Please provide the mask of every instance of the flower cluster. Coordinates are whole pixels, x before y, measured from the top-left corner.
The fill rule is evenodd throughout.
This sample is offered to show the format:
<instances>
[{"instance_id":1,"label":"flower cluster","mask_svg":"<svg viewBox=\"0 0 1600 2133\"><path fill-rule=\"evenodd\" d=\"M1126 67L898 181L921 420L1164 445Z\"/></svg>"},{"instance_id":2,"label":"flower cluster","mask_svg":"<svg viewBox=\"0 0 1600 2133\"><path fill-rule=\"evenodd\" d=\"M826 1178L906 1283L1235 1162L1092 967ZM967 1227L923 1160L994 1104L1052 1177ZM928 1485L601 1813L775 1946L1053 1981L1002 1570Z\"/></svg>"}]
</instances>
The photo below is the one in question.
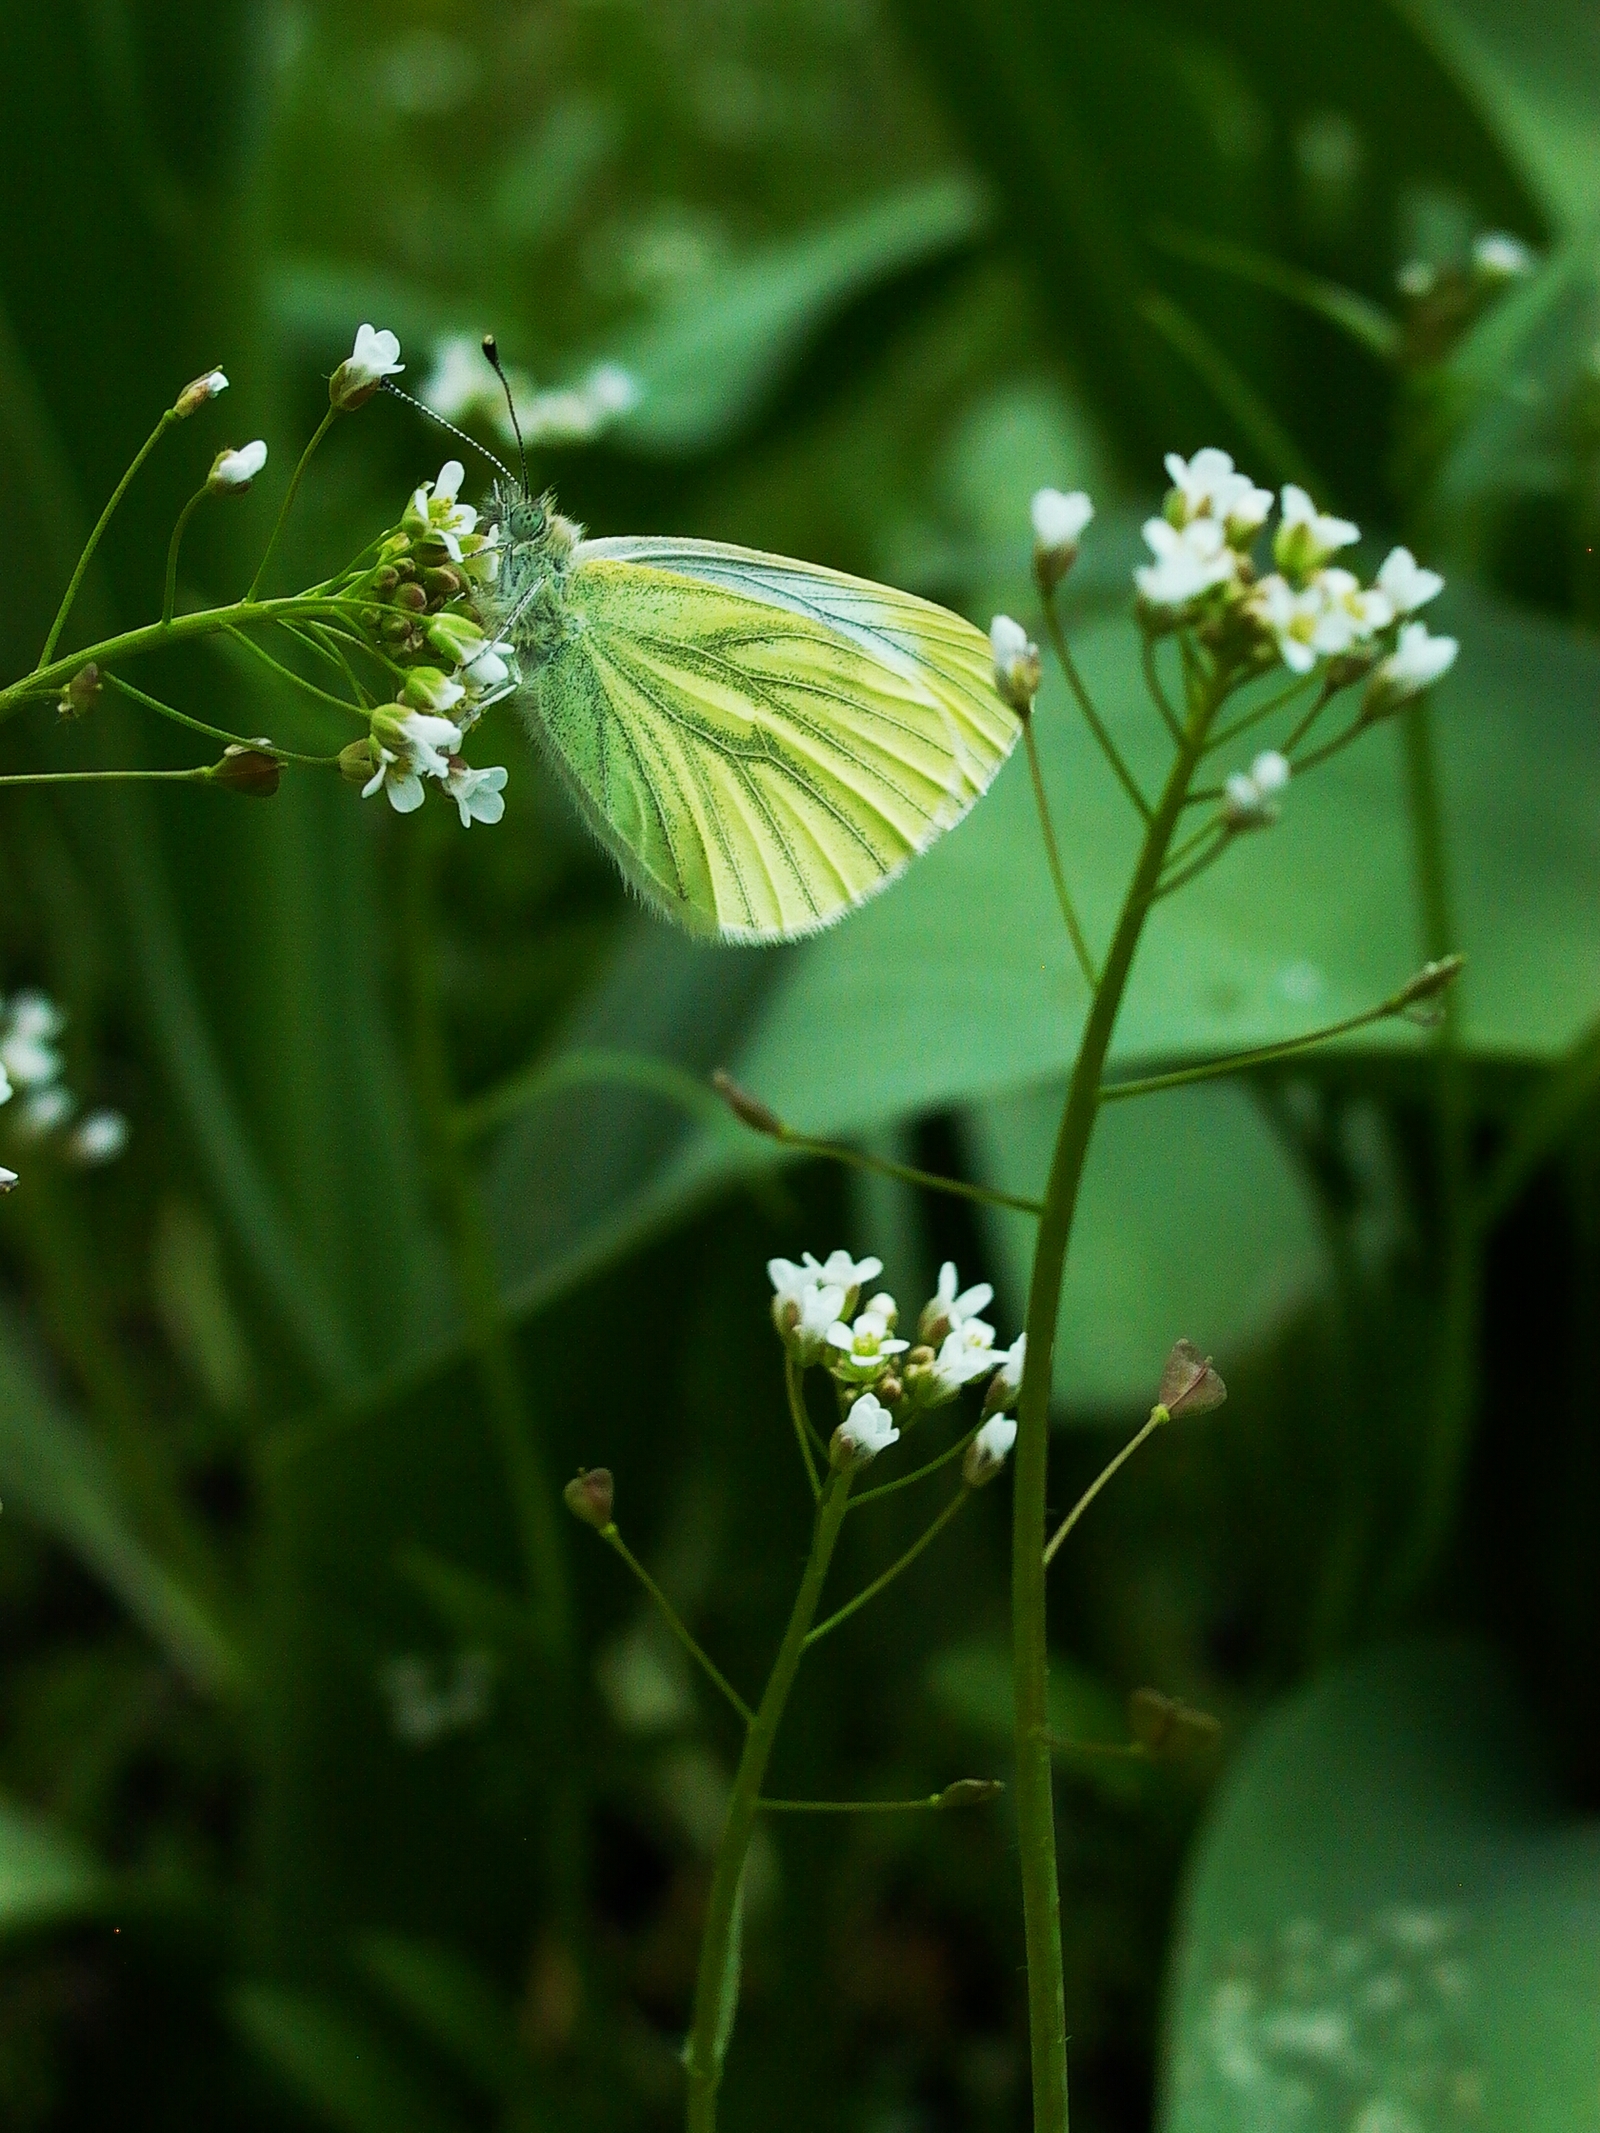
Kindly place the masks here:
<instances>
[{"instance_id":1,"label":"flower cluster","mask_svg":"<svg viewBox=\"0 0 1600 2133\"><path fill-rule=\"evenodd\" d=\"M10 1121L14 1141L36 1144L59 1134L61 1151L69 1161L87 1168L116 1159L127 1145L129 1127L124 1115L106 1106L79 1115L79 1102L63 1080L64 1062L57 1045L66 1020L54 1002L36 989L18 992L0 1011L0 1106L20 1096L19 1108ZM16 1172L0 1168L0 1190L9 1191L17 1182Z\"/></svg>"},{"instance_id":2,"label":"flower cluster","mask_svg":"<svg viewBox=\"0 0 1600 2133\"><path fill-rule=\"evenodd\" d=\"M1432 636L1415 615L1444 587L1441 576L1420 566L1406 547L1393 550L1369 585L1335 560L1361 538L1355 523L1320 511L1304 489L1290 483L1281 490L1269 572L1258 572L1252 551L1272 511L1274 496L1235 468L1229 454L1208 447L1188 460L1169 454L1165 463L1172 484L1161 514L1142 529L1153 559L1134 571L1144 625L1154 633L1187 627L1238 644L1243 663L1262 669L1280 662L1294 674L1309 674L1319 661L1340 662L1344 680L1370 671L1369 708L1373 713L1393 708L1447 672L1456 655L1455 639Z\"/></svg>"},{"instance_id":3,"label":"flower cluster","mask_svg":"<svg viewBox=\"0 0 1600 2133\"><path fill-rule=\"evenodd\" d=\"M346 770L367 797L383 791L397 813L410 813L423 804L426 778L439 781L456 803L463 825L502 819L505 768L472 769L459 754L464 737L487 708L518 685L511 644L491 639L477 620L472 594L494 583L499 570L498 528L480 533L477 510L459 499L465 468L450 459L437 477L414 490L397 528L385 538L362 589L364 624L390 665L403 675L395 700L373 711L369 736L345 751Z\"/></svg>"},{"instance_id":4,"label":"flower cluster","mask_svg":"<svg viewBox=\"0 0 1600 2133\"><path fill-rule=\"evenodd\" d=\"M883 1271L879 1258L855 1259L841 1249L821 1263L808 1253L797 1263L777 1258L768 1263L774 1324L793 1361L802 1368L822 1365L836 1384L842 1418L832 1451L836 1463L860 1465L890 1446L922 1414L954 1401L967 1386L988 1381L981 1424L966 1452L963 1474L976 1487L999 1471L1015 1437L1016 1423L1001 1410L1013 1403L1020 1388L1025 1352L1025 1334L1006 1351L995 1347L995 1328L981 1316L994 1297L989 1283L961 1289L955 1264L944 1263L935 1292L918 1315L915 1344L898 1334L899 1309L893 1295L879 1291L862 1304L863 1289Z\"/></svg>"}]
</instances>

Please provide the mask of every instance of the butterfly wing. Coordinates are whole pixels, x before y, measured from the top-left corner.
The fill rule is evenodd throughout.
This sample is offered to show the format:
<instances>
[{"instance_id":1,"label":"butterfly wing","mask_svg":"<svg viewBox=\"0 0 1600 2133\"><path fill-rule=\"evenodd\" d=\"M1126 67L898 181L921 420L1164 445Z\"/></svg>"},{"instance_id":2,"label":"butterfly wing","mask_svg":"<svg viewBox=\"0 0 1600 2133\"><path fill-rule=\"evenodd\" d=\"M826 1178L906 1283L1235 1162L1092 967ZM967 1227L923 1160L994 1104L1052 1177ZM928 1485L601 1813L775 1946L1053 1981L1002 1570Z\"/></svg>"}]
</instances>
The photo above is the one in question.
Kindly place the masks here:
<instances>
[{"instance_id":1,"label":"butterfly wing","mask_svg":"<svg viewBox=\"0 0 1600 2133\"><path fill-rule=\"evenodd\" d=\"M799 562L714 543L659 538L581 542L564 584L569 629L524 693L530 715L588 822L641 892L691 929L745 942L795 938L829 924L890 880L982 795L1019 735L1018 721L995 693L988 641L960 617L912 596Z\"/></svg>"}]
</instances>

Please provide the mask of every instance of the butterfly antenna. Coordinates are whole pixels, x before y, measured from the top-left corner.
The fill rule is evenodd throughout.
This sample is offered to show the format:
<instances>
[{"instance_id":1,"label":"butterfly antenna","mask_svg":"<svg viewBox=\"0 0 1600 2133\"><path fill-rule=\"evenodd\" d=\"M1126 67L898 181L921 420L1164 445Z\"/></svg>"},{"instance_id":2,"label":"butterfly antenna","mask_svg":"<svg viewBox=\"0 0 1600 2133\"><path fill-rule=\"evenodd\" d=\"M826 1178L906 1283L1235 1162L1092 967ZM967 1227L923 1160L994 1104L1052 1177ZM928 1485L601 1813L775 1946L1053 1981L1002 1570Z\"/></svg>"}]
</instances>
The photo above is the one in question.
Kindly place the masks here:
<instances>
[{"instance_id":1,"label":"butterfly antenna","mask_svg":"<svg viewBox=\"0 0 1600 2133\"><path fill-rule=\"evenodd\" d=\"M485 357L499 380L505 396L509 417L518 448L522 471L523 490L525 494L531 495L525 447L509 381L501 361L495 336L490 332L483 337L482 346Z\"/></svg>"},{"instance_id":2,"label":"butterfly antenna","mask_svg":"<svg viewBox=\"0 0 1600 2133\"><path fill-rule=\"evenodd\" d=\"M457 438L489 461L505 478L508 483L515 481L511 470L491 451L476 439L423 402L394 385L391 380L386 378L379 381L385 391L424 415L427 419Z\"/></svg>"}]
</instances>

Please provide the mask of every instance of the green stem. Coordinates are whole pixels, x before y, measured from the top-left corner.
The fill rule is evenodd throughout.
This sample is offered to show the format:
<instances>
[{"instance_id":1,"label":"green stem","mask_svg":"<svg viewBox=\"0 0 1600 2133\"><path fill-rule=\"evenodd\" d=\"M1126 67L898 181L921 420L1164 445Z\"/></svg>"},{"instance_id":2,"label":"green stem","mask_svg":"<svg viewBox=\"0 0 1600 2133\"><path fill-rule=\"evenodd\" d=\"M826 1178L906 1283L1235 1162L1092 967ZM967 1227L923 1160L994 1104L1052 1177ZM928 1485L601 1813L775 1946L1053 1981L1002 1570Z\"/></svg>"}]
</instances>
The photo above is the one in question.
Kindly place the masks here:
<instances>
[{"instance_id":1,"label":"green stem","mask_svg":"<svg viewBox=\"0 0 1600 2133\"><path fill-rule=\"evenodd\" d=\"M81 784L92 782L210 782L215 774L211 765L177 769L128 768L91 771L12 774L0 776L0 787Z\"/></svg>"},{"instance_id":2,"label":"green stem","mask_svg":"<svg viewBox=\"0 0 1600 2133\"><path fill-rule=\"evenodd\" d=\"M1059 617L1055 594L1052 588L1044 593L1044 612L1049 635L1064 674L1086 720L1105 757L1127 796L1148 827L1152 819L1152 809L1100 717L1074 662Z\"/></svg>"},{"instance_id":3,"label":"green stem","mask_svg":"<svg viewBox=\"0 0 1600 2133\"><path fill-rule=\"evenodd\" d=\"M317 757L279 748L275 743L237 735L183 713L113 674L107 673L101 679L120 693L174 723L228 745L252 748L271 755L274 759L325 767L338 763L338 757Z\"/></svg>"},{"instance_id":4,"label":"green stem","mask_svg":"<svg viewBox=\"0 0 1600 2133\"><path fill-rule=\"evenodd\" d=\"M1052 881L1061 914L1080 968L1091 991L1097 979L1093 959L1076 912L1066 879L1052 820L1039 757L1032 714L1023 718L1023 734L1038 819Z\"/></svg>"},{"instance_id":5,"label":"green stem","mask_svg":"<svg viewBox=\"0 0 1600 2133\"><path fill-rule=\"evenodd\" d=\"M1091 1504L1121 1468L1169 1418L1164 1410L1157 1408L1136 1435L1106 1466L1083 1494L1062 1522L1044 1550L1042 1563L1047 1568L1069 1535Z\"/></svg>"},{"instance_id":6,"label":"green stem","mask_svg":"<svg viewBox=\"0 0 1600 2133\"><path fill-rule=\"evenodd\" d=\"M242 631L233 628L225 633L229 639L294 687L323 703L335 707L348 717L364 718L363 709L359 704L322 689L277 659Z\"/></svg>"},{"instance_id":7,"label":"green stem","mask_svg":"<svg viewBox=\"0 0 1600 2133\"><path fill-rule=\"evenodd\" d=\"M675 1638L747 1725L753 1723L754 1713L734 1689L690 1632L660 1587L624 1542L614 1522L600 1529L600 1536L624 1562L654 1602Z\"/></svg>"},{"instance_id":8,"label":"green stem","mask_svg":"<svg viewBox=\"0 0 1600 2133\"><path fill-rule=\"evenodd\" d=\"M1212 721L1226 692L1226 677L1197 677L1183 734L1146 834L1090 1008L1058 1131L1034 1259L1026 1323L1027 1355L1019 1404L1014 1486L1013 1591L1014 1682L1018 1828L1023 1885L1035 2133L1067 2133L1068 2115L1064 1982L1060 1934L1052 1768L1048 1739L1048 1657L1044 1552L1048 1482L1050 1393L1061 1286L1085 1162L1100 1107L1100 1086L1114 1027L1143 928L1156 893L1163 862Z\"/></svg>"},{"instance_id":9,"label":"green stem","mask_svg":"<svg viewBox=\"0 0 1600 2133\"><path fill-rule=\"evenodd\" d=\"M34 671L35 676L41 675L49 668L52 656L101 539L125 494L142 466L167 430L179 418L170 407L163 414L115 488L85 544L46 638ZM90 653L73 662L74 668L94 654Z\"/></svg>"},{"instance_id":10,"label":"green stem","mask_svg":"<svg viewBox=\"0 0 1600 2133\"><path fill-rule=\"evenodd\" d=\"M1215 841L1175 872L1162 880L1155 893L1155 899L1161 900L1181 889L1200 876L1221 858L1232 842L1232 833L1225 824L1214 825L1217 832Z\"/></svg>"},{"instance_id":11,"label":"green stem","mask_svg":"<svg viewBox=\"0 0 1600 2133\"><path fill-rule=\"evenodd\" d=\"M810 1801L763 1798L757 1803L761 1812L806 1813L842 1813L865 1814L941 1810L944 1805L943 1794L937 1793L926 1797L886 1801Z\"/></svg>"},{"instance_id":12,"label":"green stem","mask_svg":"<svg viewBox=\"0 0 1600 2133\"><path fill-rule=\"evenodd\" d=\"M1287 706L1319 677L1314 672L1300 678L1265 702L1214 733L1207 746L1206 754L1210 757ZM1287 753L1322 708L1320 702L1299 726L1281 751Z\"/></svg>"},{"instance_id":13,"label":"green stem","mask_svg":"<svg viewBox=\"0 0 1600 2133\"><path fill-rule=\"evenodd\" d=\"M1408 1003L1406 994L1394 994L1371 1008L1300 1035L1191 1067L1150 1077L1107 1084L1101 1090L1102 1103L1136 1097L1236 1073L1289 1056L1402 1014Z\"/></svg>"},{"instance_id":14,"label":"green stem","mask_svg":"<svg viewBox=\"0 0 1600 2133\"><path fill-rule=\"evenodd\" d=\"M181 545L188 524L195 511L209 493L208 486L202 485L186 503L175 524L169 545L164 582L164 595L161 619L163 627L171 624L175 609L178 564Z\"/></svg>"},{"instance_id":15,"label":"green stem","mask_svg":"<svg viewBox=\"0 0 1600 2133\"><path fill-rule=\"evenodd\" d=\"M981 1420L976 1422L951 1445L931 1460L892 1481L853 1495L850 1508L853 1513L866 1505L918 1483L964 1453L982 1426Z\"/></svg>"},{"instance_id":16,"label":"green stem","mask_svg":"<svg viewBox=\"0 0 1600 2133\"><path fill-rule=\"evenodd\" d=\"M253 600L273 554L297 495L309 462L336 418L339 410L330 405L318 427L304 449L292 477L259 564L245 595L246 602Z\"/></svg>"},{"instance_id":17,"label":"green stem","mask_svg":"<svg viewBox=\"0 0 1600 2133\"><path fill-rule=\"evenodd\" d=\"M934 1519L919 1538L883 1573L861 1592L808 1633L805 1642L807 1648L829 1634L856 1613L892 1582L919 1557L970 1498L972 1491L965 1485Z\"/></svg>"},{"instance_id":18,"label":"green stem","mask_svg":"<svg viewBox=\"0 0 1600 2133\"><path fill-rule=\"evenodd\" d=\"M1182 742L1182 725L1170 702L1160 678L1155 639L1146 631L1141 631L1141 665L1147 689L1175 743Z\"/></svg>"},{"instance_id":19,"label":"green stem","mask_svg":"<svg viewBox=\"0 0 1600 2133\"><path fill-rule=\"evenodd\" d=\"M790 1415L814 1500L820 1499L822 1491L811 1443L812 1426L806 1409L803 1386L803 1373L795 1357L785 1348L785 1381Z\"/></svg>"},{"instance_id":20,"label":"green stem","mask_svg":"<svg viewBox=\"0 0 1600 2133\"><path fill-rule=\"evenodd\" d=\"M905 1165L847 1144L817 1140L784 1126L770 1137L796 1152L839 1163L980 1204L999 1207L1034 1216L1043 1212L1041 1202Z\"/></svg>"},{"instance_id":21,"label":"green stem","mask_svg":"<svg viewBox=\"0 0 1600 2133\"><path fill-rule=\"evenodd\" d=\"M815 1510L811 1547L786 1630L739 1761L714 1866L697 1973L692 2025L683 2056L688 2078L687 2133L716 2133L718 2091L737 2000L741 1895L744 1870L760 1807L760 1791L775 1739L813 1621L847 1507L850 1476L831 1473Z\"/></svg>"}]
</instances>

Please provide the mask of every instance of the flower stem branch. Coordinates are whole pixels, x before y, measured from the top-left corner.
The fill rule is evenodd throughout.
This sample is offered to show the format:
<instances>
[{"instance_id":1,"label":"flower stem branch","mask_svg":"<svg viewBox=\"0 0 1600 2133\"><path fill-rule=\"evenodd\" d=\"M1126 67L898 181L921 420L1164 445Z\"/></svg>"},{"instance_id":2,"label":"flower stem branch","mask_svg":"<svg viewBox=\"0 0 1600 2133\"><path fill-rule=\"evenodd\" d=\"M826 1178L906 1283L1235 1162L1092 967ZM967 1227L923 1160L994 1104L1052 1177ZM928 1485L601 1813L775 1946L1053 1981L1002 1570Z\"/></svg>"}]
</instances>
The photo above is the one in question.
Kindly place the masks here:
<instances>
[{"instance_id":1,"label":"flower stem branch","mask_svg":"<svg viewBox=\"0 0 1600 2133\"><path fill-rule=\"evenodd\" d=\"M674 1637L748 1727L753 1723L755 1714L724 1676L688 1629L660 1587L624 1542L613 1521L599 1529L600 1537L628 1567L655 1604Z\"/></svg>"},{"instance_id":2,"label":"flower stem branch","mask_svg":"<svg viewBox=\"0 0 1600 2133\"><path fill-rule=\"evenodd\" d=\"M35 676L42 675L48 667L99 543L130 485L167 430L179 418L171 408L163 412L155 427L136 455L112 493L84 546L46 638L34 670Z\"/></svg>"},{"instance_id":3,"label":"flower stem branch","mask_svg":"<svg viewBox=\"0 0 1600 2133\"><path fill-rule=\"evenodd\" d=\"M1314 673L1302 677L1264 702L1217 731L1208 743L1205 753L1208 758L1290 705L1318 676ZM1282 752L1286 753L1302 737L1329 697L1324 683L1324 693L1291 735ZM1191 802L1198 796L1191 793Z\"/></svg>"},{"instance_id":4,"label":"flower stem branch","mask_svg":"<svg viewBox=\"0 0 1600 2133\"><path fill-rule=\"evenodd\" d=\"M785 1349L785 1379L789 1410L813 1498L818 1500L823 1492L812 1448L813 1429L805 1403L802 1371L794 1356Z\"/></svg>"},{"instance_id":5,"label":"flower stem branch","mask_svg":"<svg viewBox=\"0 0 1600 2133\"><path fill-rule=\"evenodd\" d=\"M244 597L247 602L253 601L284 528L310 461L337 417L339 410L331 404L301 455L290 481L259 564Z\"/></svg>"},{"instance_id":6,"label":"flower stem branch","mask_svg":"<svg viewBox=\"0 0 1600 2133\"><path fill-rule=\"evenodd\" d=\"M1232 842L1232 833L1225 823L1209 824L1210 841L1200 840L1202 847L1194 856L1163 879L1158 886L1153 900L1163 900L1196 879L1221 857Z\"/></svg>"},{"instance_id":7,"label":"flower stem branch","mask_svg":"<svg viewBox=\"0 0 1600 2133\"><path fill-rule=\"evenodd\" d=\"M966 1485L952 1498L913 1544L885 1571L862 1591L809 1632L805 1640L808 1648L840 1626L880 1593L917 1559L967 1502L972 1492Z\"/></svg>"},{"instance_id":8,"label":"flower stem branch","mask_svg":"<svg viewBox=\"0 0 1600 2133\"><path fill-rule=\"evenodd\" d=\"M1047 630L1064 674L1086 720L1108 763L1130 801L1148 826L1152 819L1152 809L1096 709L1074 661L1061 624L1054 589L1041 589Z\"/></svg>"},{"instance_id":9,"label":"flower stem branch","mask_svg":"<svg viewBox=\"0 0 1600 2133\"><path fill-rule=\"evenodd\" d=\"M688 2083L687 2133L716 2133L718 2091L738 1999L743 1875L760 1806L761 1787L779 1726L818 1605L848 1504L849 1474L831 1474L816 1507L807 1562L788 1623L737 1767L714 1867L697 1973L692 2023L684 2054Z\"/></svg>"},{"instance_id":10,"label":"flower stem branch","mask_svg":"<svg viewBox=\"0 0 1600 2133\"><path fill-rule=\"evenodd\" d=\"M979 1802L980 1796L994 1797L1003 1789L998 1783L973 1780L964 1782L977 1789L965 1796L955 1786L925 1797L883 1801L820 1801L762 1798L758 1803L761 1812L872 1814L923 1811L946 1811Z\"/></svg>"},{"instance_id":11,"label":"flower stem branch","mask_svg":"<svg viewBox=\"0 0 1600 2133\"><path fill-rule=\"evenodd\" d=\"M982 1425L981 1420L971 1425L966 1432L942 1452L922 1465L891 1481L853 1495L850 1508L853 1512L870 1503L914 1485L962 1455L974 1439Z\"/></svg>"},{"instance_id":12,"label":"flower stem branch","mask_svg":"<svg viewBox=\"0 0 1600 2133\"><path fill-rule=\"evenodd\" d=\"M186 502L175 523L167 554L161 620L164 627L170 625L175 611L178 563L181 544L189 522L199 506L210 492L208 485L203 484Z\"/></svg>"},{"instance_id":13,"label":"flower stem branch","mask_svg":"<svg viewBox=\"0 0 1600 2133\"><path fill-rule=\"evenodd\" d=\"M322 689L267 652L265 648L241 630L229 629L224 633L228 639L296 689L322 703L335 707L346 716L365 720L361 705Z\"/></svg>"},{"instance_id":14,"label":"flower stem branch","mask_svg":"<svg viewBox=\"0 0 1600 2133\"><path fill-rule=\"evenodd\" d=\"M255 749L278 760L320 767L337 765L337 756L321 757L283 749L271 741L240 736L208 724L180 711L111 673L101 676L104 682L126 697L178 725L229 745Z\"/></svg>"},{"instance_id":15,"label":"flower stem branch","mask_svg":"<svg viewBox=\"0 0 1600 2133\"><path fill-rule=\"evenodd\" d=\"M1091 991L1096 981L1096 969L1068 887L1050 812L1031 713L1022 720L1025 747L1040 829L1053 886L1064 923L1081 971Z\"/></svg>"},{"instance_id":16,"label":"flower stem branch","mask_svg":"<svg viewBox=\"0 0 1600 2133\"><path fill-rule=\"evenodd\" d=\"M7 774L0 776L0 787L11 787L74 784L116 781L152 781L205 783L214 780L214 766L201 765L185 768L135 768Z\"/></svg>"},{"instance_id":17,"label":"flower stem branch","mask_svg":"<svg viewBox=\"0 0 1600 2133\"><path fill-rule=\"evenodd\" d=\"M1141 631L1141 665L1148 692L1157 708L1174 742L1181 743L1182 725L1167 695L1160 677L1155 638L1147 631Z\"/></svg>"},{"instance_id":18,"label":"flower stem branch","mask_svg":"<svg viewBox=\"0 0 1600 2133\"><path fill-rule=\"evenodd\" d=\"M1047 1568L1060 1548L1096 1497L1151 1436L1169 1420L1167 1412L1158 1407L1139 1431L1112 1459L1085 1491L1057 1529L1043 1552L1043 1564Z\"/></svg>"}]
</instances>

